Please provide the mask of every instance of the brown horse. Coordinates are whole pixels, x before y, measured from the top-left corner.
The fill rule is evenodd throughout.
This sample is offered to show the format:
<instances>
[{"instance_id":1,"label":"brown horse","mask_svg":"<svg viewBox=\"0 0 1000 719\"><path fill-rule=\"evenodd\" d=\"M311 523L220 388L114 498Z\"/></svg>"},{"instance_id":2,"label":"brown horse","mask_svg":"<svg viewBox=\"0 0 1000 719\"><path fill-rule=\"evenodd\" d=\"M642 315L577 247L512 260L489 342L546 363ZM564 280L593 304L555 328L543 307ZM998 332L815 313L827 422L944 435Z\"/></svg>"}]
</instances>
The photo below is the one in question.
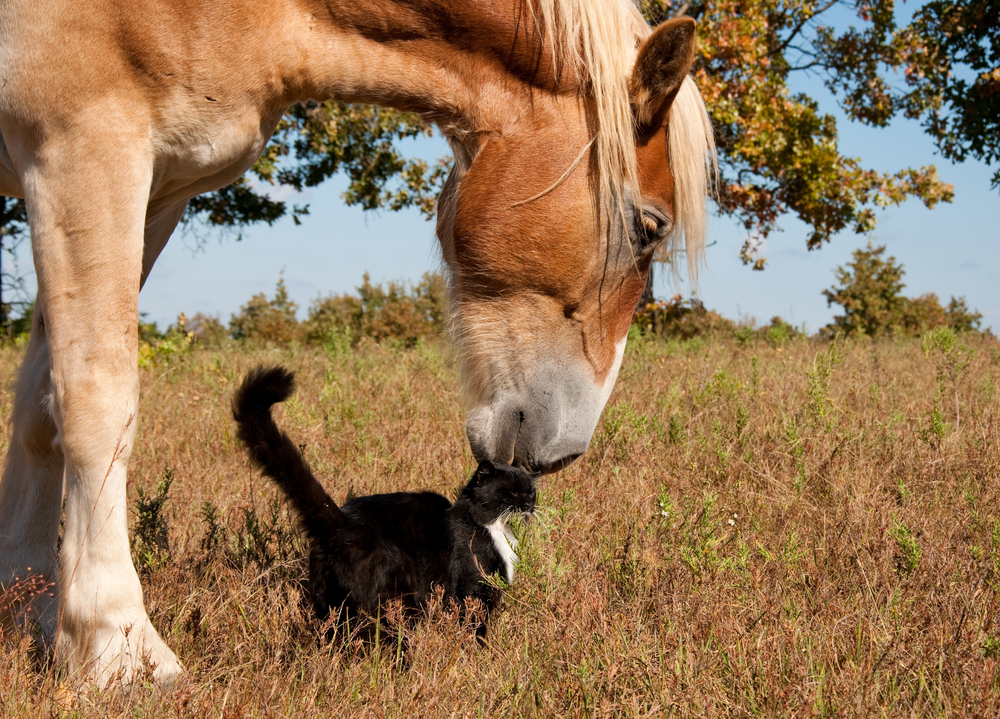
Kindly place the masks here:
<instances>
[{"instance_id":1,"label":"brown horse","mask_svg":"<svg viewBox=\"0 0 1000 719\"><path fill-rule=\"evenodd\" d=\"M437 229L452 283L453 322L469 404L468 435L475 456L552 473L584 452L617 376L630 319L655 251L685 249L692 269L704 244L704 200L715 151L704 106L691 78L695 23L679 18L652 31L625 0L0 0L0 194L26 198L38 288L31 339L16 384L12 437L0 488L0 584L30 571L57 583L56 599L35 598L41 640L74 676L106 683L150 665L167 682L183 669L147 618L127 538L126 467L135 435L138 406L137 301L139 290L191 197L234 181L253 163L288 106L311 98L376 103L417 112L440 127L454 151L455 165L439 203ZM56 552L64 491L66 513L61 553Z\"/></svg>"}]
</instances>

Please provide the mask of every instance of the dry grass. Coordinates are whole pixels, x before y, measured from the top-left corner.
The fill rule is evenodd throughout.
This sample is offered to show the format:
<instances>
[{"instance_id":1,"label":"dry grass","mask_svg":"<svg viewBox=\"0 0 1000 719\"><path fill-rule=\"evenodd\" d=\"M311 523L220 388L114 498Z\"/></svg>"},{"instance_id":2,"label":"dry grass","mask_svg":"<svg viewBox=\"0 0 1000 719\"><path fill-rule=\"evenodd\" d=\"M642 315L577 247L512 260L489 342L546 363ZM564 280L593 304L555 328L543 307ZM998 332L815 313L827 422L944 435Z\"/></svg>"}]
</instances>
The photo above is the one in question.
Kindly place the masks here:
<instances>
[{"instance_id":1,"label":"dry grass","mask_svg":"<svg viewBox=\"0 0 1000 719\"><path fill-rule=\"evenodd\" d=\"M474 466L466 446L454 372L434 344L403 350L366 344L315 350L197 350L158 357L143 370L139 445L133 455L129 503L150 505L168 471L173 479L162 511L170 547L139 541L136 549L152 620L192 671L186 683L168 696L149 688L73 694L31 666L26 642L10 641L0 647L0 716L457 716L995 716L1000 714L1000 489L997 484L1000 345L993 339L967 339L977 353L953 383L944 375L940 402L934 364L915 341L830 345L793 342L776 347L757 341L672 344L638 338L629 348L615 393L584 459L540 484L544 517L531 527L518 575L483 649L441 608L408 632L406 645L321 644L302 597L301 545L271 487L250 470L234 439L228 404L236 382L257 362L282 362L299 372L300 389L281 419L338 501L347 494L427 488L451 495ZM9 349L0 354L0 372L8 379L20 356ZM150 508L132 517L149 525Z\"/></svg>"}]
</instances>

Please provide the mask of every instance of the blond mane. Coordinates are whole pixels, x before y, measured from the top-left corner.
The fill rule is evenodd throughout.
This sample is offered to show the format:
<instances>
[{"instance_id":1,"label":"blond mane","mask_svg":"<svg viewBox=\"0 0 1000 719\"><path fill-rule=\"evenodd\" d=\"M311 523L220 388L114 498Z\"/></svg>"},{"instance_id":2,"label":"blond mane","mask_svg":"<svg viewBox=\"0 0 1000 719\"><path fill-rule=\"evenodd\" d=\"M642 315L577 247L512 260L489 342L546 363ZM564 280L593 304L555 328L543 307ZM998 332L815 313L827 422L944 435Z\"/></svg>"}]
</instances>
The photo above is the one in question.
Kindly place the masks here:
<instances>
[{"instance_id":1,"label":"blond mane","mask_svg":"<svg viewBox=\"0 0 1000 719\"><path fill-rule=\"evenodd\" d=\"M569 64L586 85L585 90L592 96L596 110L597 138L596 146L598 182L605 216L622 215L623 186L638 187L635 142L635 124L627 88L639 44L652 32L635 5L627 0L526 0L544 29L546 36L553 39L552 50L556 64ZM695 286L705 245L706 223L706 198L711 190L711 178L717 171L716 149L710 121L696 85L690 77L685 80L670 111L669 126L669 158L676 189L674 230L664 251L672 261L680 251L686 252L689 278Z\"/></svg>"}]
</instances>

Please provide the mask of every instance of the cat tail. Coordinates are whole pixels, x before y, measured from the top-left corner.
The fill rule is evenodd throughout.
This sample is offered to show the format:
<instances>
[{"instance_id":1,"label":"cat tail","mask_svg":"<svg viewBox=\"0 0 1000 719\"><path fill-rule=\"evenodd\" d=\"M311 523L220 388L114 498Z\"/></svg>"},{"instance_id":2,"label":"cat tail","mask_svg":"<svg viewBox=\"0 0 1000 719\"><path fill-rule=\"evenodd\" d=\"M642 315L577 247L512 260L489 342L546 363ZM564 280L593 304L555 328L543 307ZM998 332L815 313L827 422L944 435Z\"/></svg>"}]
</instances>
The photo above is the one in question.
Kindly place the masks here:
<instances>
[{"instance_id":1,"label":"cat tail","mask_svg":"<svg viewBox=\"0 0 1000 719\"><path fill-rule=\"evenodd\" d=\"M271 415L271 405L285 401L294 391L294 374L281 366L267 367L259 366L249 372L233 399L233 415L238 427L237 435L248 451L251 461L281 488L299 517L307 536L322 543L336 535L345 519L341 511L316 479L298 448L288 436L277 427Z\"/></svg>"}]
</instances>

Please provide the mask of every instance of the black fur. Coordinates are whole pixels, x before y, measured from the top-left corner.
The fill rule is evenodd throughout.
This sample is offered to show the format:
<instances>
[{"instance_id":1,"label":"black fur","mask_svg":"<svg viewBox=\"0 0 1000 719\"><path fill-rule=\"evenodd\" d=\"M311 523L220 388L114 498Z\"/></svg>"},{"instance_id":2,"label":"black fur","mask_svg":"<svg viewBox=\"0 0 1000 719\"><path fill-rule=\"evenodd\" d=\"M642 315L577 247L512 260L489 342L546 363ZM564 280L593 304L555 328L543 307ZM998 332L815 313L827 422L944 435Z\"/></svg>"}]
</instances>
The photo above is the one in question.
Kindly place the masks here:
<instances>
[{"instance_id":1,"label":"black fur","mask_svg":"<svg viewBox=\"0 0 1000 719\"><path fill-rule=\"evenodd\" d=\"M509 515L530 515L535 505L535 475L510 466L482 462L453 505L445 497L431 492L382 494L352 499L339 509L313 475L294 442L274 424L270 407L289 398L294 388L294 375L282 367L258 367L249 373L234 397L233 408L240 440L246 445L252 462L281 487L295 511L310 542L309 587L317 617L325 620L331 609L342 608L347 618L361 614L375 616L380 604L399 597L407 609L423 606L437 585L444 588L446 596L463 605L466 598L481 599L487 614L497 598L486 578L496 574L506 577L506 567L487 526ZM483 623L476 631L481 637L486 630Z\"/></svg>"}]
</instances>

